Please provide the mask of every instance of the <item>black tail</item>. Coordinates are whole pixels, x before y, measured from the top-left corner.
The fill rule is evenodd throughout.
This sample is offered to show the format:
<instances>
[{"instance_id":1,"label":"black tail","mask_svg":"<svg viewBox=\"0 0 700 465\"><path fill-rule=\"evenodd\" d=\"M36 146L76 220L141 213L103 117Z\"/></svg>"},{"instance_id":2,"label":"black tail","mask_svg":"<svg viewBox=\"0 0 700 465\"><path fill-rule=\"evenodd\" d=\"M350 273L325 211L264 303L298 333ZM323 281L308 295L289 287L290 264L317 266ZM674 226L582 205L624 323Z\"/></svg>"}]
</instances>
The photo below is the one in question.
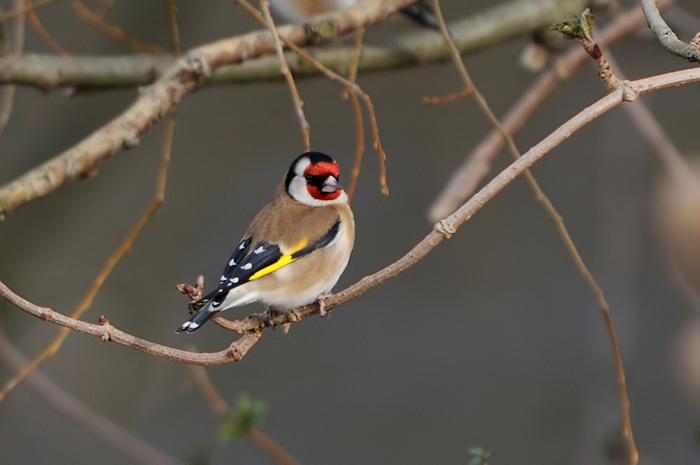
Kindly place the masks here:
<instances>
[{"instance_id":1,"label":"black tail","mask_svg":"<svg viewBox=\"0 0 700 465\"><path fill-rule=\"evenodd\" d=\"M180 326L176 331L176 333L184 332L191 333L195 331L206 322L220 310L212 308L211 302L200 310L187 321Z\"/></svg>"}]
</instances>

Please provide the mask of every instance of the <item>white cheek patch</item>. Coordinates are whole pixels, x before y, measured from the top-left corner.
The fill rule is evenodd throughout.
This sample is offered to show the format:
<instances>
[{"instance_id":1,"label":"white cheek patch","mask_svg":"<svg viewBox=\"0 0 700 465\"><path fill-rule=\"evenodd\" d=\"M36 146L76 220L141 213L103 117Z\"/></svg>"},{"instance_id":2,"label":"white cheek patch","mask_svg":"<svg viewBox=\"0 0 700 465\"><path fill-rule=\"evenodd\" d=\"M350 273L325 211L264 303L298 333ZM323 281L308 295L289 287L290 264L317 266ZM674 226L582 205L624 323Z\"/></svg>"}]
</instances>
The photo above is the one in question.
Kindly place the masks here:
<instances>
[{"instance_id":1,"label":"white cheek patch","mask_svg":"<svg viewBox=\"0 0 700 465\"><path fill-rule=\"evenodd\" d=\"M296 200L302 203L308 204L309 200L314 200L307 190L307 185L304 179L303 174L301 175L296 175L292 180L289 185L288 190L289 194Z\"/></svg>"},{"instance_id":2,"label":"white cheek patch","mask_svg":"<svg viewBox=\"0 0 700 465\"><path fill-rule=\"evenodd\" d=\"M303 178L304 175L306 170L311 163L311 161L307 158L302 158L297 164L295 168L295 174L298 176Z\"/></svg>"}]
</instances>

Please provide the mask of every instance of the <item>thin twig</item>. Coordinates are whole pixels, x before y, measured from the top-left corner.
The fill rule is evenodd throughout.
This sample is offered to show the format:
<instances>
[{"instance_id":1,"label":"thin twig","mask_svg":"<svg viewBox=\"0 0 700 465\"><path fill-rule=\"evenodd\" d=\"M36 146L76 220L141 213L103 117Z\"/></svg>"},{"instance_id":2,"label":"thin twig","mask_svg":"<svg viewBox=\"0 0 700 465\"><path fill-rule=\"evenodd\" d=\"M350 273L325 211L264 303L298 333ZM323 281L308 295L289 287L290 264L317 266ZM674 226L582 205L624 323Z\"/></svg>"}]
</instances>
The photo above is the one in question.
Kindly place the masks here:
<instances>
[{"instance_id":1,"label":"thin twig","mask_svg":"<svg viewBox=\"0 0 700 465\"><path fill-rule=\"evenodd\" d=\"M156 465L169 465L177 462L112 421L100 414L77 398L64 390L39 370L35 370L27 381L28 386L32 389L51 406L84 427L84 429L132 459L140 463ZM15 348L6 337L5 333L0 330L0 355L8 365L17 368L27 365L28 359Z\"/></svg>"},{"instance_id":2,"label":"thin twig","mask_svg":"<svg viewBox=\"0 0 700 465\"><path fill-rule=\"evenodd\" d=\"M32 0L25 0L27 15L29 22L40 37L59 55L70 55L50 34L43 26L36 13L35 8L32 8Z\"/></svg>"},{"instance_id":3,"label":"thin twig","mask_svg":"<svg viewBox=\"0 0 700 465\"><path fill-rule=\"evenodd\" d=\"M364 102L368 112L374 140L374 147L379 156L380 166L380 186L383 194L388 195L389 192L387 182L386 159L387 157L381 143L375 110L371 98L356 83L349 80L329 69L309 54L294 43L281 36L280 37L282 42L301 57L319 70L331 80L339 82L352 92L359 96ZM238 0L238 3L245 7L258 21L265 21L258 11L250 6L246 0Z\"/></svg>"},{"instance_id":4,"label":"thin twig","mask_svg":"<svg viewBox=\"0 0 700 465\"><path fill-rule=\"evenodd\" d=\"M109 258L100 272L95 278L89 289L70 317L78 320L90 307L106 280L120 261L129 250L160 206L164 201L168 167L170 162L175 123L175 114L172 114L168 121L160 168L156 182L156 191L152 203L118 248ZM70 329L63 327L53 341L36 357L7 382L0 390L0 402L2 402L7 394L29 374L47 358L54 355L61 347L66 337L71 333Z\"/></svg>"},{"instance_id":5,"label":"thin twig","mask_svg":"<svg viewBox=\"0 0 700 465\"><path fill-rule=\"evenodd\" d=\"M153 54L162 54L165 52L160 47L142 42L128 35L118 26L106 23L103 18L94 14L79 1L74 1L72 5L74 9L80 18L97 29L118 40L123 42L136 51Z\"/></svg>"},{"instance_id":6,"label":"thin twig","mask_svg":"<svg viewBox=\"0 0 700 465\"><path fill-rule=\"evenodd\" d=\"M562 143L581 128L623 102L623 91L618 89L585 108L554 131L503 170L451 215L438 222L429 234L401 258L383 269L362 279L346 289L324 299L324 309L330 310L378 286L403 272L418 262L445 239L449 237L506 186L527 169ZM0 296L14 306L40 319L109 341L117 343L159 357L188 364L215 365L240 360L259 339L265 327L297 322L320 312L317 303L274 316L266 321L254 315L242 321L229 322L235 330L244 332L243 336L222 351L211 353L194 353L161 345L133 336L118 329L109 323L106 318L101 318L100 324L92 324L70 318L49 308L39 306L17 295L7 285L0 281ZM696 68L678 71L637 80L630 83L642 94L658 91L667 88L700 82L700 69Z\"/></svg>"},{"instance_id":7,"label":"thin twig","mask_svg":"<svg viewBox=\"0 0 700 465\"><path fill-rule=\"evenodd\" d=\"M638 454L633 436L629 412L630 406L626 383L626 378L616 333L612 319L609 305L602 290L583 260L564 223L561 216L529 170L525 170L524 175L536 198L542 205L553 222L558 233L578 270L592 291L602 312L612 346L621 398L624 427L624 435L626 439L630 455L630 464L635 465L638 461ZM466 89L470 90L473 97L483 113L494 127L499 131L514 159L518 160L521 155L515 144L513 139L504 129L491 109L486 100L474 84L451 37L441 11L439 0L432 0L434 12L444 38L448 43L452 51L454 64L464 83ZM625 100L630 100L631 96L636 94L627 90L625 85L620 85ZM603 58L597 58L596 61L603 61ZM615 78L619 84L619 79Z\"/></svg>"},{"instance_id":8,"label":"thin twig","mask_svg":"<svg viewBox=\"0 0 700 465\"><path fill-rule=\"evenodd\" d=\"M472 89L465 88L446 96L428 97L423 97L423 103L433 105L449 103L460 99L468 96L472 93Z\"/></svg>"},{"instance_id":9,"label":"thin twig","mask_svg":"<svg viewBox=\"0 0 700 465\"><path fill-rule=\"evenodd\" d=\"M670 52L686 59L692 62L700 62L700 44L695 41L688 43L681 41L664 20L661 15L657 6L657 0L641 0L641 4L649 26L653 30L661 44Z\"/></svg>"},{"instance_id":10,"label":"thin twig","mask_svg":"<svg viewBox=\"0 0 700 465\"><path fill-rule=\"evenodd\" d=\"M311 128L306 118L303 108L303 102L296 86L293 75L290 71L280 38L279 32L276 27L270 11L269 1L265 0L260 0L260 4L264 21L264 23L272 35L276 53L280 64L280 72L285 79L289 88L295 107L298 120L301 128L304 152L308 152L311 148L310 133ZM253 7L244 0L240 0L241 5L246 5L252 8Z\"/></svg>"},{"instance_id":11,"label":"thin twig","mask_svg":"<svg viewBox=\"0 0 700 465\"><path fill-rule=\"evenodd\" d=\"M357 84L346 79L329 69L302 49L291 43L288 46L303 58L308 61L316 67L330 79L339 82L344 85L347 89L355 94L364 101L369 116L373 139L373 147L377 152L379 157L380 171L380 177L379 182L381 191L384 195L388 195L389 191L387 181L387 175L386 162L387 156L381 143L375 109L371 98Z\"/></svg>"},{"instance_id":12,"label":"thin twig","mask_svg":"<svg viewBox=\"0 0 700 465\"><path fill-rule=\"evenodd\" d=\"M347 188L348 199L352 200L360 174L365 145L365 131L361 108L357 94L346 89L343 93L343 98L350 100L352 110L355 118L356 134L356 148L350 183ZM348 77L348 81L355 83L356 81L360 58L363 46L364 28L357 31L355 38L355 55Z\"/></svg>"},{"instance_id":13,"label":"thin twig","mask_svg":"<svg viewBox=\"0 0 700 465\"><path fill-rule=\"evenodd\" d=\"M181 55L181 44L178 25L177 20L177 7L174 0L167 0L167 5L171 36L171 39L173 54L178 60Z\"/></svg>"},{"instance_id":14,"label":"thin twig","mask_svg":"<svg viewBox=\"0 0 700 465\"><path fill-rule=\"evenodd\" d=\"M35 2L26 4L23 6L15 7L15 9L11 11L0 14L0 20L6 20L21 16L34 11L39 8L47 6L57 2L59 0L40 0Z\"/></svg>"}]
</instances>

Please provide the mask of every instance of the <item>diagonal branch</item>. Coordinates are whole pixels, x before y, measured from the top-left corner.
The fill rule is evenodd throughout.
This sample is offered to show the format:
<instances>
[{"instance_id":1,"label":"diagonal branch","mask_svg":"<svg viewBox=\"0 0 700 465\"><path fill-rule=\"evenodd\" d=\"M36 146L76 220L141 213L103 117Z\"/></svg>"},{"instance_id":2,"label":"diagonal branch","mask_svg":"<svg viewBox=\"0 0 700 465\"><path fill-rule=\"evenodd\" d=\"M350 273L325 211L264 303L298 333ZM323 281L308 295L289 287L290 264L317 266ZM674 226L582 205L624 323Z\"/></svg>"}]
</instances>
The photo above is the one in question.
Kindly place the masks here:
<instances>
[{"instance_id":1,"label":"diagonal branch","mask_svg":"<svg viewBox=\"0 0 700 465\"><path fill-rule=\"evenodd\" d=\"M562 218L529 169L524 172L525 179L533 192L536 200L540 202L552 221L564 245L575 265L593 293L601 309L612 346L621 397L624 428L623 429L629 451L631 464L636 465L638 458L638 452L634 441L629 412L630 404L626 384L626 378L616 332L613 323L609 305L602 290L585 263L566 227ZM503 127L498 120L485 99L473 82L461 58L444 21L438 0L432 0L433 8L444 39L451 47L454 64L465 85L465 89L469 91L485 116L498 131L503 138L508 149L516 160L522 157L512 137ZM623 86L623 97L626 101L637 94L626 89L619 79L615 78L616 86L610 86L612 91ZM582 16L582 22L591 17L587 8ZM610 83L614 76L608 63L607 69ZM596 62L608 62L601 56L596 56ZM591 41L590 23L587 23L587 32Z\"/></svg>"},{"instance_id":2,"label":"diagonal branch","mask_svg":"<svg viewBox=\"0 0 700 465\"><path fill-rule=\"evenodd\" d=\"M428 216L431 221L437 221L454 211L471 195L488 172L492 162L505 144L505 140L498 129L492 129L488 135L473 149L468 159L458 168L436 200L431 205ZM560 82L571 76L578 67L588 61L589 57L581 47L574 47L560 58L529 87L507 112L500 123L508 134L514 135L541 105L542 101L550 95ZM640 7L634 7L616 16L598 35L598 43L604 47L622 38L640 26L645 19ZM668 6L674 0L666 0L661 3L663 7Z\"/></svg>"},{"instance_id":3,"label":"diagonal branch","mask_svg":"<svg viewBox=\"0 0 700 465\"><path fill-rule=\"evenodd\" d=\"M414 265L445 239L449 237L506 186L526 170L581 128L623 102L624 90L621 88L605 96L580 112L561 126L502 171L450 216L438 222L429 234L400 259L383 269L362 279L348 288L325 299L325 309L329 310L351 300L393 278ZM184 363L203 365L214 365L240 360L259 339L265 326L297 322L319 312L318 304L313 304L270 318L267 322L256 316L252 316L242 321L229 322L233 329L245 334L223 351L208 353L194 353L161 345L133 336L114 327L103 316L100 324L92 324L70 318L49 308L36 305L17 295L0 281L0 296L16 307L36 317L65 327L139 350L155 356ZM641 95L666 88L700 82L700 68L693 68L660 75L629 82Z\"/></svg>"}]
</instances>

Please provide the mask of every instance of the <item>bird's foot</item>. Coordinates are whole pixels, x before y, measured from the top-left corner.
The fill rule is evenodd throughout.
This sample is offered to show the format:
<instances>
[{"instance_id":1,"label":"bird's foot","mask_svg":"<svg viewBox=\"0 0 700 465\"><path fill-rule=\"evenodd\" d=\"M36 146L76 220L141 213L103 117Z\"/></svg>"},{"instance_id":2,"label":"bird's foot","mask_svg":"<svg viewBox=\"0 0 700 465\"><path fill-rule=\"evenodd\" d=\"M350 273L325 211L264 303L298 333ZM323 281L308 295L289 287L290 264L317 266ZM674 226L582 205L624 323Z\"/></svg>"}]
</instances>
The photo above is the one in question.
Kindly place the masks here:
<instances>
[{"instance_id":1,"label":"bird's foot","mask_svg":"<svg viewBox=\"0 0 700 465\"><path fill-rule=\"evenodd\" d=\"M330 317L330 310L326 310L325 307L325 298L329 297L332 294L329 292L322 294L318 296L316 300L319 306L319 315L322 317L326 317L326 316Z\"/></svg>"}]
</instances>

